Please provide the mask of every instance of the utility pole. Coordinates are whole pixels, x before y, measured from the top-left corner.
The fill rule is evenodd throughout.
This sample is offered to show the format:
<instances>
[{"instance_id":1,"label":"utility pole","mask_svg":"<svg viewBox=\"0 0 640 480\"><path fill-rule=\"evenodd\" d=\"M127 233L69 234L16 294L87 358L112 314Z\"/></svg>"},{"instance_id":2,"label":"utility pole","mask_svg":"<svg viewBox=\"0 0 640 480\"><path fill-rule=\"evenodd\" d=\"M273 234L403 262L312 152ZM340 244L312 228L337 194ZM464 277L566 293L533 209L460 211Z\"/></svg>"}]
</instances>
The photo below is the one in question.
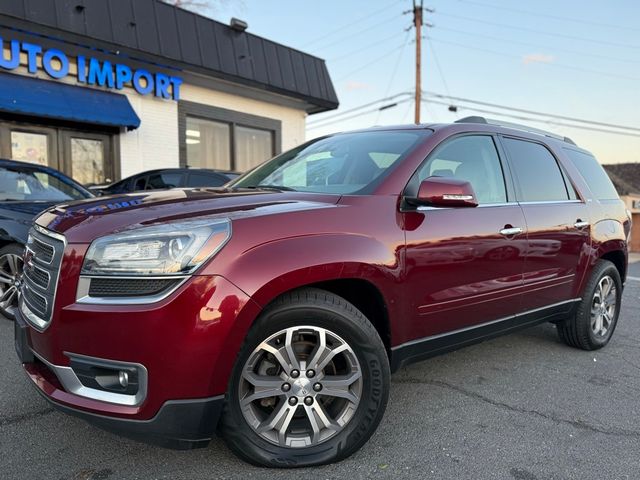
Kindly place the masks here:
<instances>
[{"instance_id":1,"label":"utility pole","mask_svg":"<svg viewBox=\"0 0 640 480\"><path fill-rule=\"evenodd\" d=\"M417 125L420 123L421 111L421 38L422 40L421 32L421 28L423 24L423 0L417 1L418 0L413 0L413 5L414 25L416 32L416 49L415 72L416 81L415 90L415 110L414 121Z\"/></svg>"}]
</instances>

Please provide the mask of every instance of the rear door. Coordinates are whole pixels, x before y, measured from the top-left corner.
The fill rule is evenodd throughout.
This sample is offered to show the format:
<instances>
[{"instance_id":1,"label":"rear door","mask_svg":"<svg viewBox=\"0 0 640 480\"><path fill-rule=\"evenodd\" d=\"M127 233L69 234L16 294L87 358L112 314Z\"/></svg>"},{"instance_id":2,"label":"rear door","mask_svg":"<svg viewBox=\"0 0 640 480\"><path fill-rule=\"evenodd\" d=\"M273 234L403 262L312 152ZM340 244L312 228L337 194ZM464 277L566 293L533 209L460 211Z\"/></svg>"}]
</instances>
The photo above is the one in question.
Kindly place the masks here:
<instances>
[{"instance_id":1,"label":"rear door","mask_svg":"<svg viewBox=\"0 0 640 480\"><path fill-rule=\"evenodd\" d=\"M514 176L518 201L522 207L527 227L527 248L524 269L524 279L523 312L571 301L575 296L588 262L590 242L590 221L588 206L576 193L575 189L550 148L542 143L520 138L501 136L501 141L507 154Z\"/></svg>"}]
</instances>

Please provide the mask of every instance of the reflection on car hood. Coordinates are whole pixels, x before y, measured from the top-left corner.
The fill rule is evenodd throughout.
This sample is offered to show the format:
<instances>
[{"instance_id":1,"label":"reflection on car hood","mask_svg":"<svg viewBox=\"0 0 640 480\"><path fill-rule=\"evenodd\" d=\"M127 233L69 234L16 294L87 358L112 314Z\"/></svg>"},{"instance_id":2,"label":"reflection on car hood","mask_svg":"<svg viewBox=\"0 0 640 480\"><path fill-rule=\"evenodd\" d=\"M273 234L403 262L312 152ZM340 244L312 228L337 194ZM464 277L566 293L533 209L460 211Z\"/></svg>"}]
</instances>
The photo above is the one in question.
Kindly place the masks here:
<instances>
[{"instance_id":1,"label":"reflection on car hood","mask_svg":"<svg viewBox=\"0 0 640 480\"><path fill-rule=\"evenodd\" d=\"M336 195L326 195L292 192L284 192L260 190L247 190L233 191L221 189L177 189L102 197L58 205L41 215L37 220L38 224L48 229L65 234L69 243L88 243L101 236L141 226L200 217L226 217L236 219L317 208L326 208L336 204L340 197Z\"/></svg>"}]
</instances>

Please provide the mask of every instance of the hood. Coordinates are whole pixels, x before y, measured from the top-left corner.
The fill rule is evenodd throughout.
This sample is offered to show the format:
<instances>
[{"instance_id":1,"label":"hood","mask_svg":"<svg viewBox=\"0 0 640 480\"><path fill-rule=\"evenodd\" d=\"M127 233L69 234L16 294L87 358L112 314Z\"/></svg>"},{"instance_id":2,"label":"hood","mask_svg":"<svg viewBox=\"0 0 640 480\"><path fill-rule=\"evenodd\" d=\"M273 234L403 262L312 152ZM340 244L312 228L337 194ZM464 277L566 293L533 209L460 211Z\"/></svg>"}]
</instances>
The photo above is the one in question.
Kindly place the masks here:
<instances>
[{"instance_id":1,"label":"hood","mask_svg":"<svg viewBox=\"0 0 640 480\"><path fill-rule=\"evenodd\" d=\"M144 193L144 192L101 197L64 204L60 204L48 210L39 217L36 223L48 229L65 235L69 243L88 243L101 236L142 226L203 217L223 217L235 219L286 213L287 212L330 207L338 202L340 196L295 192L284 192L261 190L248 190L232 191L225 189L173 189Z\"/></svg>"}]
</instances>

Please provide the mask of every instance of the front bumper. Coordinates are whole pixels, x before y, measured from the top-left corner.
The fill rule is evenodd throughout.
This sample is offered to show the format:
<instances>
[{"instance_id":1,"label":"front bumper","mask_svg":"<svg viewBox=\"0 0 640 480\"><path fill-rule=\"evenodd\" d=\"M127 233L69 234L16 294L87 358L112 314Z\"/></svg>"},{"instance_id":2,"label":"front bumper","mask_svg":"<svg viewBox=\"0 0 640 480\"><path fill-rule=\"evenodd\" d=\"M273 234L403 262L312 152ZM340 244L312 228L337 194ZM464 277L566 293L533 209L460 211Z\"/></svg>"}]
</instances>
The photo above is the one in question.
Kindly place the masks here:
<instances>
[{"instance_id":1,"label":"front bumper","mask_svg":"<svg viewBox=\"0 0 640 480\"><path fill-rule=\"evenodd\" d=\"M230 282L221 277L194 278L165 300L149 306L106 306L70 304L65 307L58 306L49 327L42 332L30 326L19 311L15 323L15 348L26 372L38 390L55 408L82 418L99 427L136 439L168 447L184 449L205 446L215 433L229 377L238 351L248 328L260 307ZM79 356L104 360L111 363L143 366L148 373L146 392L139 402L121 403L86 394L86 390L69 388L68 378L61 378L61 372L71 370L73 358Z\"/></svg>"},{"instance_id":2,"label":"front bumper","mask_svg":"<svg viewBox=\"0 0 640 480\"><path fill-rule=\"evenodd\" d=\"M15 344L16 352L27 374L43 397L55 408L63 412L80 418L102 429L133 439L173 449L192 449L206 446L214 435L224 402L224 395L201 399L171 400L164 403L153 418L146 420L136 420L102 415L71 407L79 399L73 399L73 395L63 390L53 372L33 354L28 344L28 327L19 315L15 322ZM87 399L83 402L85 407L101 408L98 402Z\"/></svg>"}]
</instances>

